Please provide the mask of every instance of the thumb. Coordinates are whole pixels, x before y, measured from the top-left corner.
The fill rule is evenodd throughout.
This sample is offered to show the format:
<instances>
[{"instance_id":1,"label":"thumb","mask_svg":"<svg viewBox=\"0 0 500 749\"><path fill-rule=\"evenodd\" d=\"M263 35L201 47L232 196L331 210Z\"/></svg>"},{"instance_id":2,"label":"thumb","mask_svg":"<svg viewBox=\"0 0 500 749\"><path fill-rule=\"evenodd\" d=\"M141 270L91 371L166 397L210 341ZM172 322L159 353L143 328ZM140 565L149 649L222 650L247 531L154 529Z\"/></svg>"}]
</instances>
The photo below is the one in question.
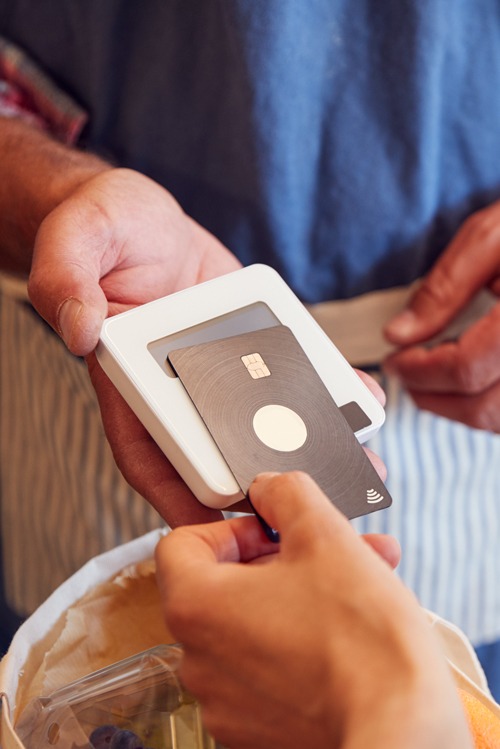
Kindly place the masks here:
<instances>
[{"instance_id":1,"label":"thumb","mask_svg":"<svg viewBox=\"0 0 500 749\"><path fill-rule=\"evenodd\" d=\"M346 518L329 500L310 476L299 471L281 474L259 474L249 488L250 499L257 512L274 528L280 533L281 554L307 552L311 546L316 549L324 541L330 549L335 538L335 548L339 548L341 541L350 545L358 544L362 547L361 540ZM401 556L401 551L398 541L389 535L381 534L366 534L362 538L365 543L393 569L397 567Z\"/></svg>"},{"instance_id":2,"label":"thumb","mask_svg":"<svg viewBox=\"0 0 500 749\"><path fill-rule=\"evenodd\" d=\"M75 355L84 356L91 352L97 344L102 324L108 312L107 300L99 284L101 273L101 258L107 243L102 219L96 222L94 217L85 216L84 220L61 205L44 220L37 234L28 286L29 295L34 307L62 338L70 351Z\"/></svg>"},{"instance_id":3,"label":"thumb","mask_svg":"<svg viewBox=\"0 0 500 749\"><path fill-rule=\"evenodd\" d=\"M472 297L476 288L466 295L467 289L464 287L455 295L448 285L442 285L438 274L433 272L423 280L421 284L409 301L407 307L393 318L384 328L384 335L392 344L406 346L426 341L444 330L453 319L457 316ZM457 284L462 283L458 279Z\"/></svg>"},{"instance_id":4,"label":"thumb","mask_svg":"<svg viewBox=\"0 0 500 749\"><path fill-rule=\"evenodd\" d=\"M332 536L337 539L344 534L357 536L343 514L334 507L312 478L308 474L298 471L279 474L264 473L257 476L249 489L249 498L254 508L271 527L279 532L281 540L281 549L284 554L289 550L299 551L309 548L311 544L316 547L319 539L327 539L327 543L331 543Z\"/></svg>"},{"instance_id":5,"label":"thumb","mask_svg":"<svg viewBox=\"0 0 500 749\"><path fill-rule=\"evenodd\" d=\"M426 340L442 331L468 303L479 290L491 284L498 272L498 264L500 248L496 232L485 232L485 227L490 223L492 213L500 213L499 204L474 214L466 221L441 257L424 279L411 299L407 308L389 322L384 331L388 340L397 345L411 345Z\"/></svg>"}]
</instances>

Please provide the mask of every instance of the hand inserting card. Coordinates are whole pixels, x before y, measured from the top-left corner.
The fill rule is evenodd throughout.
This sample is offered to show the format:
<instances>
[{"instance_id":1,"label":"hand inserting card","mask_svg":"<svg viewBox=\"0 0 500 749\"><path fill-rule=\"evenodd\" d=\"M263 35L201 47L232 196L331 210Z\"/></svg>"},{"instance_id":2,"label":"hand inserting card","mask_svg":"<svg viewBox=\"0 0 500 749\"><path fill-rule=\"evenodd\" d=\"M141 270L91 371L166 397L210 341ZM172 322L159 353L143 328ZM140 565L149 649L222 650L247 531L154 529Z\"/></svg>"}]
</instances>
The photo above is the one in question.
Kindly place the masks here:
<instances>
[{"instance_id":1,"label":"hand inserting card","mask_svg":"<svg viewBox=\"0 0 500 749\"><path fill-rule=\"evenodd\" d=\"M391 505L390 495L357 440L343 415L289 328L280 325L219 340L170 351L169 360L245 495L256 475L260 472L301 470L310 474L330 499L349 519Z\"/></svg>"}]
</instances>

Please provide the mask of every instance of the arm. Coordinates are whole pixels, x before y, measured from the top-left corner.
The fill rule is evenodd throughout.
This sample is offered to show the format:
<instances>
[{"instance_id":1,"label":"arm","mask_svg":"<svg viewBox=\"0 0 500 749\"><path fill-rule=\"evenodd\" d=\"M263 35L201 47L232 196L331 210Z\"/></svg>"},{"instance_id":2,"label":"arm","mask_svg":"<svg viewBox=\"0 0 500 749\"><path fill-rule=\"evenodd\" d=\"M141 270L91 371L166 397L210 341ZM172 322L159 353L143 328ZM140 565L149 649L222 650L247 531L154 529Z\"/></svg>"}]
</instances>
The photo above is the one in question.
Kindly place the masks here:
<instances>
[{"instance_id":1,"label":"arm","mask_svg":"<svg viewBox=\"0 0 500 749\"><path fill-rule=\"evenodd\" d=\"M132 170L113 168L95 157L57 143L48 136L19 121L0 118L0 151L2 178L0 182L0 233L5 239L3 267L30 273L28 286L31 299L36 309L61 336L74 355L87 356L91 377L99 399L105 428L118 465L131 485L151 502L170 525L188 522L204 522L220 518L221 514L202 506L189 491L100 369L92 353L105 317L237 268L240 263L217 240L183 212L170 193L148 178Z\"/></svg>"},{"instance_id":2,"label":"arm","mask_svg":"<svg viewBox=\"0 0 500 749\"><path fill-rule=\"evenodd\" d=\"M0 118L0 155L4 155L0 193L0 233L7 238L5 256L12 269L29 272L29 293L35 308L60 335L74 354L87 357L89 372L99 400L104 427L118 466L129 483L156 508L171 526L220 519L221 514L200 504L186 487L158 447L130 410L99 366L93 352L105 317L238 268L240 263L219 241L186 215L171 195L156 183L136 171L114 168L94 156L57 143L48 136L18 121ZM376 395L382 400L383 396L378 389Z\"/></svg>"},{"instance_id":3,"label":"arm","mask_svg":"<svg viewBox=\"0 0 500 749\"><path fill-rule=\"evenodd\" d=\"M46 134L16 118L0 117L0 159L1 169L0 192L0 235L2 239L0 247L0 267L25 276L30 271L33 248L37 231L43 219L78 187L93 176L111 168L109 164L90 154L84 153L59 143Z\"/></svg>"},{"instance_id":4,"label":"arm","mask_svg":"<svg viewBox=\"0 0 500 749\"><path fill-rule=\"evenodd\" d=\"M399 377L409 390L418 406L477 428L500 432L500 306L496 304L491 311L462 334L458 340L446 342L427 348L425 342L444 329L467 304L479 290L488 289L498 296L500 292L500 201L471 216L464 224L411 300L408 309L392 321L386 329L387 339L403 348L386 360L386 369Z\"/></svg>"},{"instance_id":5,"label":"arm","mask_svg":"<svg viewBox=\"0 0 500 749\"><path fill-rule=\"evenodd\" d=\"M201 703L206 728L225 745L238 749L250 747L342 749L440 749L445 746L471 749L471 741L452 678L417 602L368 543L363 542L307 475L297 474L260 476L251 487L251 501L270 524L280 530L281 546L276 554L253 518L241 518L223 523L175 530L161 541L157 550L157 572L168 626L186 650L180 677ZM389 538L378 538L378 549L387 559L395 556Z\"/></svg>"}]
</instances>

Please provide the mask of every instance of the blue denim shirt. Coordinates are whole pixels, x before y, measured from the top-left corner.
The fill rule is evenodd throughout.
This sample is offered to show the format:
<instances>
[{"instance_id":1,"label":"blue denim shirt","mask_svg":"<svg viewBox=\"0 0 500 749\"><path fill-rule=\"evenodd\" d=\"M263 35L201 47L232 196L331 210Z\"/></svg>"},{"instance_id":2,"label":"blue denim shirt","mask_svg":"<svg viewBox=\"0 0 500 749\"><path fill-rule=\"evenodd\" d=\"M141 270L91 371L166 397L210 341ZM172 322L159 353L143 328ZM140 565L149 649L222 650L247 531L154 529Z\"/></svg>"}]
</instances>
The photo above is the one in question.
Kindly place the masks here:
<instances>
[{"instance_id":1,"label":"blue denim shirt","mask_svg":"<svg viewBox=\"0 0 500 749\"><path fill-rule=\"evenodd\" d=\"M468 214L500 197L500 3L496 0L308 0L145 0L137 3L129 0L20 0L0 3L0 32L21 46L90 114L81 144L121 164L143 171L170 189L186 211L215 234L246 263L259 261L274 265L304 301L315 302L408 283L426 271Z\"/></svg>"}]
</instances>

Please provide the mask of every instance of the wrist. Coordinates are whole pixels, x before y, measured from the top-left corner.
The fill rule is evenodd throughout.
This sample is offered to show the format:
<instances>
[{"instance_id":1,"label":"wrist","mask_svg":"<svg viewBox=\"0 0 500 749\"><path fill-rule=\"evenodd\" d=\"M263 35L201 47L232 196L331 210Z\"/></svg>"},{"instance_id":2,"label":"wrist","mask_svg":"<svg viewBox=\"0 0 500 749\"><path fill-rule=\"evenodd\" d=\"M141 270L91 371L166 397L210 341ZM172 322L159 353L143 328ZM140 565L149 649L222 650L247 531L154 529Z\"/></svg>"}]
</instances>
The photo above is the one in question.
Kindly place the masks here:
<instances>
[{"instance_id":1,"label":"wrist","mask_svg":"<svg viewBox=\"0 0 500 749\"><path fill-rule=\"evenodd\" d=\"M35 208L39 213L38 227L46 216L87 182L99 174L111 170L113 166L94 155L69 148L65 149L65 153L53 162L53 168L47 188L47 194L45 198L36 204Z\"/></svg>"},{"instance_id":2,"label":"wrist","mask_svg":"<svg viewBox=\"0 0 500 749\"><path fill-rule=\"evenodd\" d=\"M97 174L113 168L98 157L61 144L45 134L20 121L0 118L0 157L2 161L2 182L0 186L0 233L2 237L3 266L19 273L29 273L32 251L36 234L41 223L49 213L83 184Z\"/></svg>"},{"instance_id":3,"label":"wrist","mask_svg":"<svg viewBox=\"0 0 500 749\"><path fill-rule=\"evenodd\" d=\"M471 749L472 745L469 731L452 676L440 649L420 612L404 611L396 606L383 625L372 631L372 639L359 649L356 658L359 664L357 670L352 667L353 654L345 649L346 655L339 674L339 652L332 661L329 697L329 704L338 706L331 714L330 735L338 740L340 723L343 749L401 749L440 749L444 746L453 746L457 749Z\"/></svg>"}]
</instances>

